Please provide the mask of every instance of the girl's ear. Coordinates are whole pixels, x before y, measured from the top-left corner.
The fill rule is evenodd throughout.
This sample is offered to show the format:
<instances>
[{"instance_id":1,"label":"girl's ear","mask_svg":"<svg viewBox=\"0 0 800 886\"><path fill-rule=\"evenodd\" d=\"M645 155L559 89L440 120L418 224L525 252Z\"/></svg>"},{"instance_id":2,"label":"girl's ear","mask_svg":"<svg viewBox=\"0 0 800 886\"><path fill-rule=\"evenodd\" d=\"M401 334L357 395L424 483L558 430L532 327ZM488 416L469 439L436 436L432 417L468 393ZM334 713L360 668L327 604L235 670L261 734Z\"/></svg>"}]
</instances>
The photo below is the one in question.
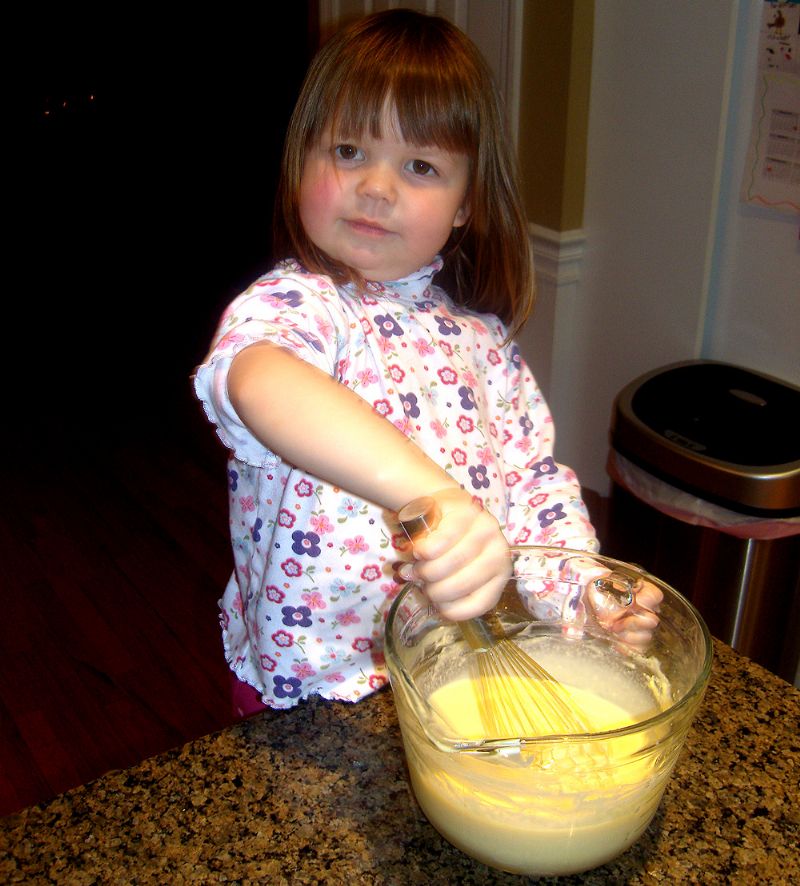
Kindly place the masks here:
<instances>
[{"instance_id":1,"label":"girl's ear","mask_svg":"<svg viewBox=\"0 0 800 886\"><path fill-rule=\"evenodd\" d=\"M453 227L455 228L463 226L468 220L470 216L470 211L467 199L457 211L453 223Z\"/></svg>"}]
</instances>

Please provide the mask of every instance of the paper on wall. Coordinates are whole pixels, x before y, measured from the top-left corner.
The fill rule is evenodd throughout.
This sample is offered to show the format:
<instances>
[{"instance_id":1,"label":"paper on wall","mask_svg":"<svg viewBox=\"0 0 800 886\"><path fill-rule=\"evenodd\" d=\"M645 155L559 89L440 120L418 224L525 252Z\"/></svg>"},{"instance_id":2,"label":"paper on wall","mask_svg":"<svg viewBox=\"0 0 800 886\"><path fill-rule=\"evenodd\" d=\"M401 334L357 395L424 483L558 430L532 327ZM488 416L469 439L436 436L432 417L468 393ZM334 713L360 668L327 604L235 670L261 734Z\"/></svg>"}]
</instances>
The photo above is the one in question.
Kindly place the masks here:
<instances>
[{"instance_id":1,"label":"paper on wall","mask_svg":"<svg viewBox=\"0 0 800 886\"><path fill-rule=\"evenodd\" d=\"M750 143L742 180L741 198L744 202L791 213L800 213L800 0L763 0L760 28L757 78Z\"/></svg>"}]
</instances>

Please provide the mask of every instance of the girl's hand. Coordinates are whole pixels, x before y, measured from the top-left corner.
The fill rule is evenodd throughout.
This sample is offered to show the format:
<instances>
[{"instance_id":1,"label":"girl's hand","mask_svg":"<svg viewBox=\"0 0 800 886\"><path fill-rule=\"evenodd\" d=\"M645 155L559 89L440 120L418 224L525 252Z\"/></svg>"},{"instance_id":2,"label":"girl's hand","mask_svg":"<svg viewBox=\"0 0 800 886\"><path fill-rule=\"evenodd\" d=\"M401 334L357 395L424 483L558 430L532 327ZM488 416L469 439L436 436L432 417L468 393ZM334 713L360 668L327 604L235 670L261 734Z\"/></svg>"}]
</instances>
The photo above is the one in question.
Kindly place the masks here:
<instances>
[{"instance_id":1,"label":"girl's hand","mask_svg":"<svg viewBox=\"0 0 800 886\"><path fill-rule=\"evenodd\" d=\"M633 602L628 607L610 601L595 589L595 583L589 582L586 598L600 624L616 636L623 642L640 650L646 649L652 638L653 632L660 622L657 612L663 598L662 592L654 585L646 581L642 581L637 588Z\"/></svg>"},{"instance_id":2,"label":"girl's hand","mask_svg":"<svg viewBox=\"0 0 800 886\"><path fill-rule=\"evenodd\" d=\"M511 559L508 545L495 518L473 501L472 497L461 488L450 488L431 494L439 510L438 523L428 532L416 538L413 544L414 564L405 564L400 570L400 577L421 583L427 596L444 617L456 621L464 620L482 615L496 604L511 573Z\"/></svg>"}]
</instances>

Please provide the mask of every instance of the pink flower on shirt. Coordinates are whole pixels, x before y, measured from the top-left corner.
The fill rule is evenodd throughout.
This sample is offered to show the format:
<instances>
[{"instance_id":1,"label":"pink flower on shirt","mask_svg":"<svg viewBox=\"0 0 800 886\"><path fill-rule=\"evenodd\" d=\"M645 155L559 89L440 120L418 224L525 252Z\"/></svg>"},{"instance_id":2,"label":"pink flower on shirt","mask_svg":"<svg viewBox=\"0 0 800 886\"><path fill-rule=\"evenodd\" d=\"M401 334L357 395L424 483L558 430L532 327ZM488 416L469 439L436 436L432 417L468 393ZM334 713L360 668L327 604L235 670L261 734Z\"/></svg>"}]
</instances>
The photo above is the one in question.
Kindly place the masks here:
<instances>
[{"instance_id":1,"label":"pink flower on shirt","mask_svg":"<svg viewBox=\"0 0 800 886\"><path fill-rule=\"evenodd\" d=\"M331 323L327 320L319 316L315 316L315 320L318 331L325 341L330 341L333 328Z\"/></svg>"},{"instance_id":2,"label":"pink flower on shirt","mask_svg":"<svg viewBox=\"0 0 800 886\"><path fill-rule=\"evenodd\" d=\"M344 539L343 543L351 555L359 554L357 553L368 551L370 547L366 543L362 535L358 535L350 539Z\"/></svg>"},{"instance_id":3,"label":"pink flower on shirt","mask_svg":"<svg viewBox=\"0 0 800 886\"><path fill-rule=\"evenodd\" d=\"M303 574L303 567L298 561L293 558L288 558L284 561L279 565L286 576L290 577L298 577Z\"/></svg>"},{"instance_id":4,"label":"pink flower on shirt","mask_svg":"<svg viewBox=\"0 0 800 886\"><path fill-rule=\"evenodd\" d=\"M379 381L379 377L375 374L371 368L367 368L356 373L356 376L362 385L366 386L377 383Z\"/></svg>"},{"instance_id":5,"label":"pink flower on shirt","mask_svg":"<svg viewBox=\"0 0 800 886\"><path fill-rule=\"evenodd\" d=\"M308 662L301 662L299 663L294 663L291 668L297 678L303 679L315 676L316 672Z\"/></svg>"},{"instance_id":6,"label":"pink flower on shirt","mask_svg":"<svg viewBox=\"0 0 800 886\"><path fill-rule=\"evenodd\" d=\"M434 348L430 345L429 341L423 338L420 338L413 342L414 347L416 348L420 356L430 355L434 353Z\"/></svg>"},{"instance_id":7,"label":"pink flower on shirt","mask_svg":"<svg viewBox=\"0 0 800 886\"><path fill-rule=\"evenodd\" d=\"M286 528L290 528L294 526L296 519L295 515L294 515L286 509L281 509L279 512L277 521L280 526Z\"/></svg>"},{"instance_id":8,"label":"pink flower on shirt","mask_svg":"<svg viewBox=\"0 0 800 886\"><path fill-rule=\"evenodd\" d=\"M493 454L491 449L488 446L480 448L477 452L477 456L480 463L485 466L491 465L493 461Z\"/></svg>"},{"instance_id":9,"label":"pink flower on shirt","mask_svg":"<svg viewBox=\"0 0 800 886\"><path fill-rule=\"evenodd\" d=\"M360 623L361 619L355 612L353 609L349 609L341 614L338 619L339 623L343 625L348 625Z\"/></svg>"},{"instance_id":10,"label":"pink flower on shirt","mask_svg":"<svg viewBox=\"0 0 800 886\"><path fill-rule=\"evenodd\" d=\"M310 516L309 523L313 531L320 535L326 534L334 531L335 528L327 516L323 514L315 515Z\"/></svg>"},{"instance_id":11,"label":"pink flower on shirt","mask_svg":"<svg viewBox=\"0 0 800 886\"><path fill-rule=\"evenodd\" d=\"M396 383L399 383L403 381L405 377L405 373L403 369L399 366L393 363L389 368L389 372L393 381Z\"/></svg>"},{"instance_id":12,"label":"pink flower on shirt","mask_svg":"<svg viewBox=\"0 0 800 886\"><path fill-rule=\"evenodd\" d=\"M276 645L283 648L288 648L292 646L294 642L294 639L292 634L281 629L272 634L271 638Z\"/></svg>"},{"instance_id":13,"label":"pink flower on shirt","mask_svg":"<svg viewBox=\"0 0 800 886\"><path fill-rule=\"evenodd\" d=\"M380 578L382 573L380 567L376 564L368 564L361 570L360 577L366 581L374 581Z\"/></svg>"},{"instance_id":14,"label":"pink flower on shirt","mask_svg":"<svg viewBox=\"0 0 800 886\"><path fill-rule=\"evenodd\" d=\"M312 495L314 491L313 485L306 479L302 479L294 485L294 490L298 497L308 497Z\"/></svg>"},{"instance_id":15,"label":"pink flower on shirt","mask_svg":"<svg viewBox=\"0 0 800 886\"><path fill-rule=\"evenodd\" d=\"M255 505L253 496L241 497L239 501L242 511L246 512L255 511Z\"/></svg>"},{"instance_id":16,"label":"pink flower on shirt","mask_svg":"<svg viewBox=\"0 0 800 886\"><path fill-rule=\"evenodd\" d=\"M317 591L313 591L311 592L303 593L301 596L303 601L309 609L314 610L324 609L327 608L327 604L321 594Z\"/></svg>"},{"instance_id":17,"label":"pink flower on shirt","mask_svg":"<svg viewBox=\"0 0 800 886\"><path fill-rule=\"evenodd\" d=\"M474 423L472 419L464 415L460 415L456 423L459 430L463 433L469 433L474 430Z\"/></svg>"},{"instance_id":18,"label":"pink flower on shirt","mask_svg":"<svg viewBox=\"0 0 800 886\"><path fill-rule=\"evenodd\" d=\"M284 601L285 597L285 593L275 586L273 585L269 585L264 588L264 593L268 600L274 603L280 603Z\"/></svg>"},{"instance_id":19,"label":"pink flower on shirt","mask_svg":"<svg viewBox=\"0 0 800 886\"><path fill-rule=\"evenodd\" d=\"M445 437L447 433L445 426L438 420L435 420L430 423L431 428L439 439L441 439Z\"/></svg>"},{"instance_id":20,"label":"pink flower on shirt","mask_svg":"<svg viewBox=\"0 0 800 886\"><path fill-rule=\"evenodd\" d=\"M240 333L230 333L221 337L218 347L221 348L226 348L245 341L245 336Z\"/></svg>"},{"instance_id":21,"label":"pink flower on shirt","mask_svg":"<svg viewBox=\"0 0 800 886\"><path fill-rule=\"evenodd\" d=\"M531 438L528 436L523 436L518 439L514 445L518 449L522 452L526 454L531 450L533 444Z\"/></svg>"}]
</instances>

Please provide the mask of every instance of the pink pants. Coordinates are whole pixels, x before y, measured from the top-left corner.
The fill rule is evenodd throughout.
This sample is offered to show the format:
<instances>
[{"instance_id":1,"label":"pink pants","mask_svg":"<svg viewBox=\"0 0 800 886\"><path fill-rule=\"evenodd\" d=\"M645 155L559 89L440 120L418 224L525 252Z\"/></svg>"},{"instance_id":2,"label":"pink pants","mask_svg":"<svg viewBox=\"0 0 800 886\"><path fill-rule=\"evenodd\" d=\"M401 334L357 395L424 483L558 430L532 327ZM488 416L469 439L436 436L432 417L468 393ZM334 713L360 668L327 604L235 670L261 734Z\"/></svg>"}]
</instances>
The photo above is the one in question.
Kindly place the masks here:
<instances>
[{"instance_id":1,"label":"pink pants","mask_svg":"<svg viewBox=\"0 0 800 886\"><path fill-rule=\"evenodd\" d=\"M260 693L250 685L238 679L234 674L230 671L231 685L231 701L234 714L237 718L247 718L268 709L266 705L262 702Z\"/></svg>"}]
</instances>

